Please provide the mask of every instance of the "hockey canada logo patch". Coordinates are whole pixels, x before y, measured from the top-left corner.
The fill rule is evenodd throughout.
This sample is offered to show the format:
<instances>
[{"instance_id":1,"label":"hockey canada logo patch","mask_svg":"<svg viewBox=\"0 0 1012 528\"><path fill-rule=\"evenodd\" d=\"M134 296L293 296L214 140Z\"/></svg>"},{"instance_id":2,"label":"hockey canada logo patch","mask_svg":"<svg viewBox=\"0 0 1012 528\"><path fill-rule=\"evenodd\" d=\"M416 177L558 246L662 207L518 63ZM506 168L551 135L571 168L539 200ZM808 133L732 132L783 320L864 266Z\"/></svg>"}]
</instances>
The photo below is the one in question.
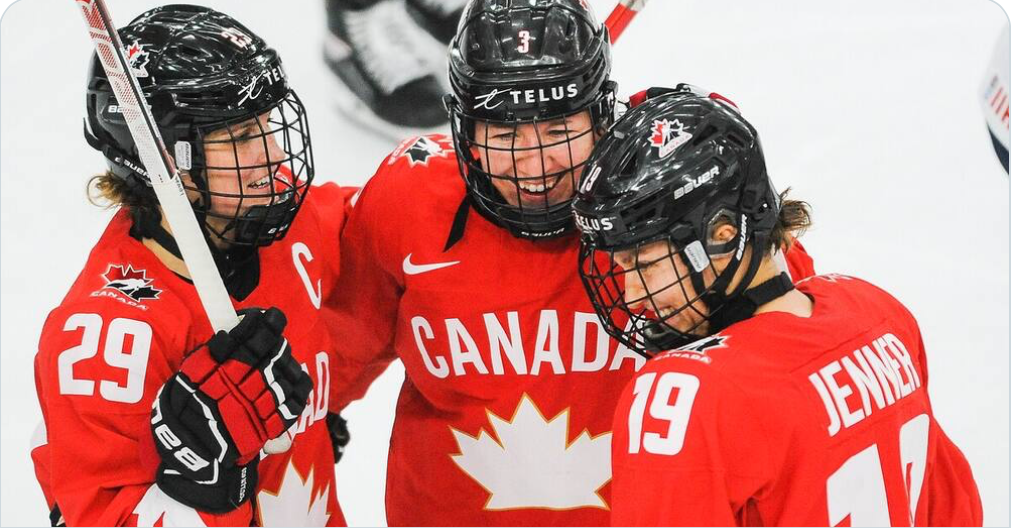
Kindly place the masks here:
<instances>
[{"instance_id":1,"label":"hockey canada logo patch","mask_svg":"<svg viewBox=\"0 0 1012 528\"><path fill-rule=\"evenodd\" d=\"M726 348L727 337L719 334L700 339L682 347L661 354L658 358L677 358L690 359L702 362L708 364L712 362L712 358L708 357L708 351L720 348Z\"/></svg>"},{"instance_id":2,"label":"hockey canada logo patch","mask_svg":"<svg viewBox=\"0 0 1012 528\"><path fill-rule=\"evenodd\" d=\"M146 67L150 60L150 56L139 41L135 41L126 48L128 62L135 75L140 78L149 76Z\"/></svg>"},{"instance_id":3,"label":"hockey canada logo patch","mask_svg":"<svg viewBox=\"0 0 1012 528\"><path fill-rule=\"evenodd\" d=\"M658 157L662 159L667 157L676 149L691 139L692 135L684 130L684 126L678 119L671 121L664 119L662 120L654 120L650 135L650 145L658 149Z\"/></svg>"},{"instance_id":4,"label":"hockey canada logo patch","mask_svg":"<svg viewBox=\"0 0 1012 528\"><path fill-rule=\"evenodd\" d=\"M714 335L696 341L681 348L680 350L701 353L705 353L707 350L726 347L725 341L727 340L727 336L718 335Z\"/></svg>"},{"instance_id":5,"label":"hockey canada logo patch","mask_svg":"<svg viewBox=\"0 0 1012 528\"><path fill-rule=\"evenodd\" d=\"M422 165L427 166L430 158L437 157L446 157L451 147L443 145L440 141L425 136L422 136L404 141L397 149L394 154L390 159L390 164L394 163L398 159L402 157L407 159L411 167L418 165Z\"/></svg>"},{"instance_id":6,"label":"hockey canada logo patch","mask_svg":"<svg viewBox=\"0 0 1012 528\"><path fill-rule=\"evenodd\" d=\"M146 278L146 270L134 270L130 264L125 267L117 265L110 265L107 270L102 276L106 283L103 289L114 290L139 303L146 299L157 299L161 291L153 287L153 279Z\"/></svg>"}]
</instances>

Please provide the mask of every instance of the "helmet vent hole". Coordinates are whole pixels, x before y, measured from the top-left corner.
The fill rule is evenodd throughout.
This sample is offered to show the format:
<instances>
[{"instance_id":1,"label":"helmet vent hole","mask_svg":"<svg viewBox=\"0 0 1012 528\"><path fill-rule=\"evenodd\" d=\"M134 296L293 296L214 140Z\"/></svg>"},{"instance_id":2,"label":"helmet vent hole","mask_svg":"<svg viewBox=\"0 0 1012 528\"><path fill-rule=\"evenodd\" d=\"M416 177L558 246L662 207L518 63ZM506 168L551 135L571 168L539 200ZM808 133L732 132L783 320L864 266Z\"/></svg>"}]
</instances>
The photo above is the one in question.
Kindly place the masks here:
<instances>
[{"instance_id":1,"label":"helmet vent hole","mask_svg":"<svg viewBox=\"0 0 1012 528\"><path fill-rule=\"evenodd\" d=\"M657 216L657 208L651 206L654 204L646 203L634 208L625 220L630 225L642 224L652 219Z\"/></svg>"},{"instance_id":2,"label":"helmet vent hole","mask_svg":"<svg viewBox=\"0 0 1012 528\"><path fill-rule=\"evenodd\" d=\"M691 143L694 147L699 145L712 139L718 132L717 127L711 124L709 124L698 134L693 138Z\"/></svg>"},{"instance_id":3,"label":"helmet vent hole","mask_svg":"<svg viewBox=\"0 0 1012 528\"><path fill-rule=\"evenodd\" d=\"M201 56L203 53L199 50L190 46L181 46L178 50L179 54L183 56L189 57L191 58Z\"/></svg>"},{"instance_id":4,"label":"helmet vent hole","mask_svg":"<svg viewBox=\"0 0 1012 528\"><path fill-rule=\"evenodd\" d=\"M628 178L636 176L637 172L639 158L635 156L631 156L621 169L620 173L623 178Z\"/></svg>"}]
</instances>

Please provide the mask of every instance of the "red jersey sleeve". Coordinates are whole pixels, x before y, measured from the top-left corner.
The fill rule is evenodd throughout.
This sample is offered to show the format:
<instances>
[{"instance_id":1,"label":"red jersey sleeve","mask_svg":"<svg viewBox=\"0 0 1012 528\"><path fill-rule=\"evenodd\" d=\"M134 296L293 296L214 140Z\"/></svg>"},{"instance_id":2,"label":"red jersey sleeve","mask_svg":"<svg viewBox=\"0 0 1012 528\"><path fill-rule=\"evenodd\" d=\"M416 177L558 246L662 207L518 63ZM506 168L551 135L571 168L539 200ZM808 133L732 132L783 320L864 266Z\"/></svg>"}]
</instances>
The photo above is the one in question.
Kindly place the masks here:
<instances>
[{"instance_id":1,"label":"red jersey sleeve","mask_svg":"<svg viewBox=\"0 0 1012 528\"><path fill-rule=\"evenodd\" d=\"M978 489L969 464L962 452L947 436L932 415L930 426L934 446L933 451L934 455L928 459L921 495L915 514L915 526L983 526L982 505ZM905 306L897 302L897 306L905 315L904 319L909 325L909 331L917 336L919 359L916 364L922 384L927 388L928 380L928 372L923 337L914 317Z\"/></svg>"},{"instance_id":2,"label":"red jersey sleeve","mask_svg":"<svg viewBox=\"0 0 1012 528\"><path fill-rule=\"evenodd\" d=\"M962 453L933 420L932 427L935 431L935 456L930 460L922 490L923 499L919 501L915 525L920 526L982 526L983 516L980 496L968 462Z\"/></svg>"},{"instance_id":3,"label":"red jersey sleeve","mask_svg":"<svg viewBox=\"0 0 1012 528\"><path fill-rule=\"evenodd\" d=\"M330 406L331 412L340 412L348 403L362 397L369 386L386 368L395 357L392 345L399 301L403 288L395 274L400 263L391 262L395 257L391 249L400 236L385 220L390 195L388 181L392 175L389 163L385 159L377 172L357 196L350 199L347 222L342 233L340 267L336 288L327 303L327 310L331 316L331 327L337 350L331 369L332 385Z\"/></svg>"},{"instance_id":4,"label":"red jersey sleeve","mask_svg":"<svg viewBox=\"0 0 1012 528\"><path fill-rule=\"evenodd\" d=\"M252 515L249 503L229 514L219 516L202 514L167 497L154 484L155 468L141 456L141 441L150 439L150 414L153 400L166 379L177 370L184 351L197 346L188 336L189 313L181 308L168 313L162 305L157 315L105 299L94 298L67 304L53 311L44 325L36 361L37 392L45 420L44 436L33 452L40 481L52 508L54 502L69 526L150 525L157 522L190 525L218 525L247 524Z\"/></svg>"},{"instance_id":5,"label":"red jersey sleeve","mask_svg":"<svg viewBox=\"0 0 1012 528\"><path fill-rule=\"evenodd\" d=\"M742 401L746 397L736 386L705 365L679 365L677 370L670 369L673 359L660 359L663 368L647 369L639 374L627 388L617 407L614 424L613 463L613 504L612 525L617 526L733 526L742 523L748 501L769 479L770 463L765 434L756 413L740 411L750 407Z\"/></svg>"},{"instance_id":6,"label":"red jersey sleeve","mask_svg":"<svg viewBox=\"0 0 1012 528\"><path fill-rule=\"evenodd\" d=\"M325 289L330 297L336 295L337 290L332 287L336 282L340 267L340 260L342 256L342 246L340 242L341 235L352 207L352 203L361 189L357 187L343 187L331 182L317 186L313 186L308 195L311 199L305 206L311 206L314 210L312 216L319 224L319 228L326 242L330 242L326 246L326 252L322 258L325 259L326 269L324 280L333 281ZM323 300L324 307L333 304L333 300ZM299 218L310 218L311 214L305 214Z\"/></svg>"}]
</instances>

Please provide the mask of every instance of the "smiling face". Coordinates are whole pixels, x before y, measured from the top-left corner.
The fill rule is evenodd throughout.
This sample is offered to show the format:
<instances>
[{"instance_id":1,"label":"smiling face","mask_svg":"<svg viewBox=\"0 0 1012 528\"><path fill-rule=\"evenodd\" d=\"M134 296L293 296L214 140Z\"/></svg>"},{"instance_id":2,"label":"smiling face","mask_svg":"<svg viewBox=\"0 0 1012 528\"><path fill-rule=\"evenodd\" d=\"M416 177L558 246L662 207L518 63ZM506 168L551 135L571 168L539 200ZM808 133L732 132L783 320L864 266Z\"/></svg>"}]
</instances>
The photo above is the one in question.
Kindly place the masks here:
<instances>
[{"instance_id":1,"label":"smiling face","mask_svg":"<svg viewBox=\"0 0 1012 528\"><path fill-rule=\"evenodd\" d=\"M662 320L669 326L681 332L705 336L708 310L693 287L688 268L670 242L664 240L651 243L636 249L619 251L614 254L614 262L624 270L624 300L629 309L635 312L644 311L649 319ZM703 271L704 284L711 284L716 276L710 267Z\"/></svg>"},{"instance_id":2,"label":"smiling face","mask_svg":"<svg viewBox=\"0 0 1012 528\"><path fill-rule=\"evenodd\" d=\"M290 172L284 163L287 159L285 152L279 145L268 114L209 132L204 139L205 168L204 172L210 196L210 207L206 212L206 222L219 246L228 242L227 232L236 219L241 218L255 206L270 206L290 199L293 184ZM195 190L189 190L191 201L200 198L200 193Z\"/></svg>"},{"instance_id":3,"label":"smiling face","mask_svg":"<svg viewBox=\"0 0 1012 528\"><path fill-rule=\"evenodd\" d=\"M590 112L584 111L564 118L548 121L511 125L479 121L475 123L475 144L471 153L480 160L482 170L491 176L492 184L509 205L520 209L543 210L572 199L584 164L592 151L595 139Z\"/></svg>"}]
</instances>

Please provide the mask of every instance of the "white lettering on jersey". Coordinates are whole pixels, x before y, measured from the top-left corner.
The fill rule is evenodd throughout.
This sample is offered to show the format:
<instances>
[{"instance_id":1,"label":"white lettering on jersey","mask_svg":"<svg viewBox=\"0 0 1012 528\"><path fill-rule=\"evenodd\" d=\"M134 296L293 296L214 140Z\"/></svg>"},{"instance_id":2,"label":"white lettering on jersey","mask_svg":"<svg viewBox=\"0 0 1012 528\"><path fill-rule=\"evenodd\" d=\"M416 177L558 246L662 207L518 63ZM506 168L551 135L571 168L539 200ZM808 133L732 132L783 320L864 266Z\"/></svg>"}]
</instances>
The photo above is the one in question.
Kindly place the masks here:
<instances>
[{"instance_id":1,"label":"white lettering on jersey","mask_svg":"<svg viewBox=\"0 0 1012 528\"><path fill-rule=\"evenodd\" d=\"M428 371L434 376L438 378L446 378L449 373L449 367L444 357L440 356L436 356L436 362L434 363L422 341L422 336L419 331L424 330L426 339L433 340L434 336L431 326L423 317L417 316L411 319L411 325L416 344L421 354L424 363Z\"/></svg>"},{"instance_id":2,"label":"white lettering on jersey","mask_svg":"<svg viewBox=\"0 0 1012 528\"><path fill-rule=\"evenodd\" d=\"M620 370L627 360L632 360L637 371L646 360L620 343L615 345L604 330L595 313L574 312L572 320L566 322L573 324L572 349L564 351L560 346L560 317L557 310L541 310L538 314L538 323L533 342L523 340L519 312L511 311L504 314L486 313L482 316L486 340L481 337L479 328L469 329L460 318L445 319L446 341L437 339L431 323L421 315L410 319L412 332L424 365L430 374L441 379L449 376L482 375L521 375L562 374L568 372L595 372L605 370ZM616 346L614 354L609 358L611 346Z\"/></svg>"},{"instance_id":3,"label":"white lettering on jersey","mask_svg":"<svg viewBox=\"0 0 1012 528\"><path fill-rule=\"evenodd\" d=\"M329 404L330 381L329 374L329 356L325 351L321 351L316 354L315 361L316 377L314 381L313 389L310 393L307 403L298 420L289 431L293 437L318 421L325 420L328 412ZM302 363L301 367L308 375L310 371L306 364Z\"/></svg>"},{"instance_id":4,"label":"white lettering on jersey","mask_svg":"<svg viewBox=\"0 0 1012 528\"><path fill-rule=\"evenodd\" d=\"M471 363L477 371L483 374L487 374L488 370L482 360L476 343L459 319L447 319L446 324L450 346L451 357L455 374L458 376L464 375L464 363Z\"/></svg>"},{"instance_id":5,"label":"white lettering on jersey","mask_svg":"<svg viewBox=\"0 0 1012 528\"><path fill-rule=\"evenodd\" d=\"M565 371L559 351L559 324L557 310L542 310L540 316L533 360L531 370L532 375L538 376L542 363L550 363L555 374L563 374Z\"/></svg>"},{"instance_id":6,"label":"white lettering on jersey","mask_svg":"<svg viewBox=\"0 0 1012 528\"><path fill-rule=\"evenodd\" d=\"M519 322L519 315L516 311L507 312L507 320L509 328L509 335L507 336L496 315L491 313L484 314L485 325L488 332L490 353L494 375L504 375L504 368L501 354L505 353L514 371L520 375L527 375L527 368L522 339L520 335Z\"/></svg>"},{"instance_id":7,"label":"white lettering on jersey","mask_svg":"<svg viewBox=\"0 0 1012 528\"><path fill-rule=\"evenodd\" d=\"M313 258L312 254L307 245L301 242L298 242L292 245L292 252L293 262L298 273L305 287L310 300L313 305L316 309L320 309L322 295L322 290L321 279L317 279L315 287L312 285L311 280L302 259L304 257L306 263L312 262Z\"/></svg>"},{"instance_id":8,"label":"white lettering on jersey","mask_svg":"<svg viewBox=\"0 0 1012 528\"><path fill-rule=\"evenodd\" d=\"M609 339L597 315L577 312L575 316L575 324L573 338L572 372L593 372L601 370L608 361ZM595 355L593 361L587 361L586 348L587 329L591 326L595 327L596 337Z\"/></svg>"},{"instance_id":9,"label":"white lettering on jersey","mask_svg":"<svg viewBox=\"0 0 1012 528\"><path fill-rule=\"evenodd\" d=\"M872 342L853 351L851 355L833 361L807 376L815 388L826 409L829 420L828 431L829 436L835 436L841 429L850 428L877 410L881 410L908 395L922 385L906 346L894 334L886 333ZM856 392L860 397L860 406L852 408L846 399Z\"/></svg>"}]
</instances>

